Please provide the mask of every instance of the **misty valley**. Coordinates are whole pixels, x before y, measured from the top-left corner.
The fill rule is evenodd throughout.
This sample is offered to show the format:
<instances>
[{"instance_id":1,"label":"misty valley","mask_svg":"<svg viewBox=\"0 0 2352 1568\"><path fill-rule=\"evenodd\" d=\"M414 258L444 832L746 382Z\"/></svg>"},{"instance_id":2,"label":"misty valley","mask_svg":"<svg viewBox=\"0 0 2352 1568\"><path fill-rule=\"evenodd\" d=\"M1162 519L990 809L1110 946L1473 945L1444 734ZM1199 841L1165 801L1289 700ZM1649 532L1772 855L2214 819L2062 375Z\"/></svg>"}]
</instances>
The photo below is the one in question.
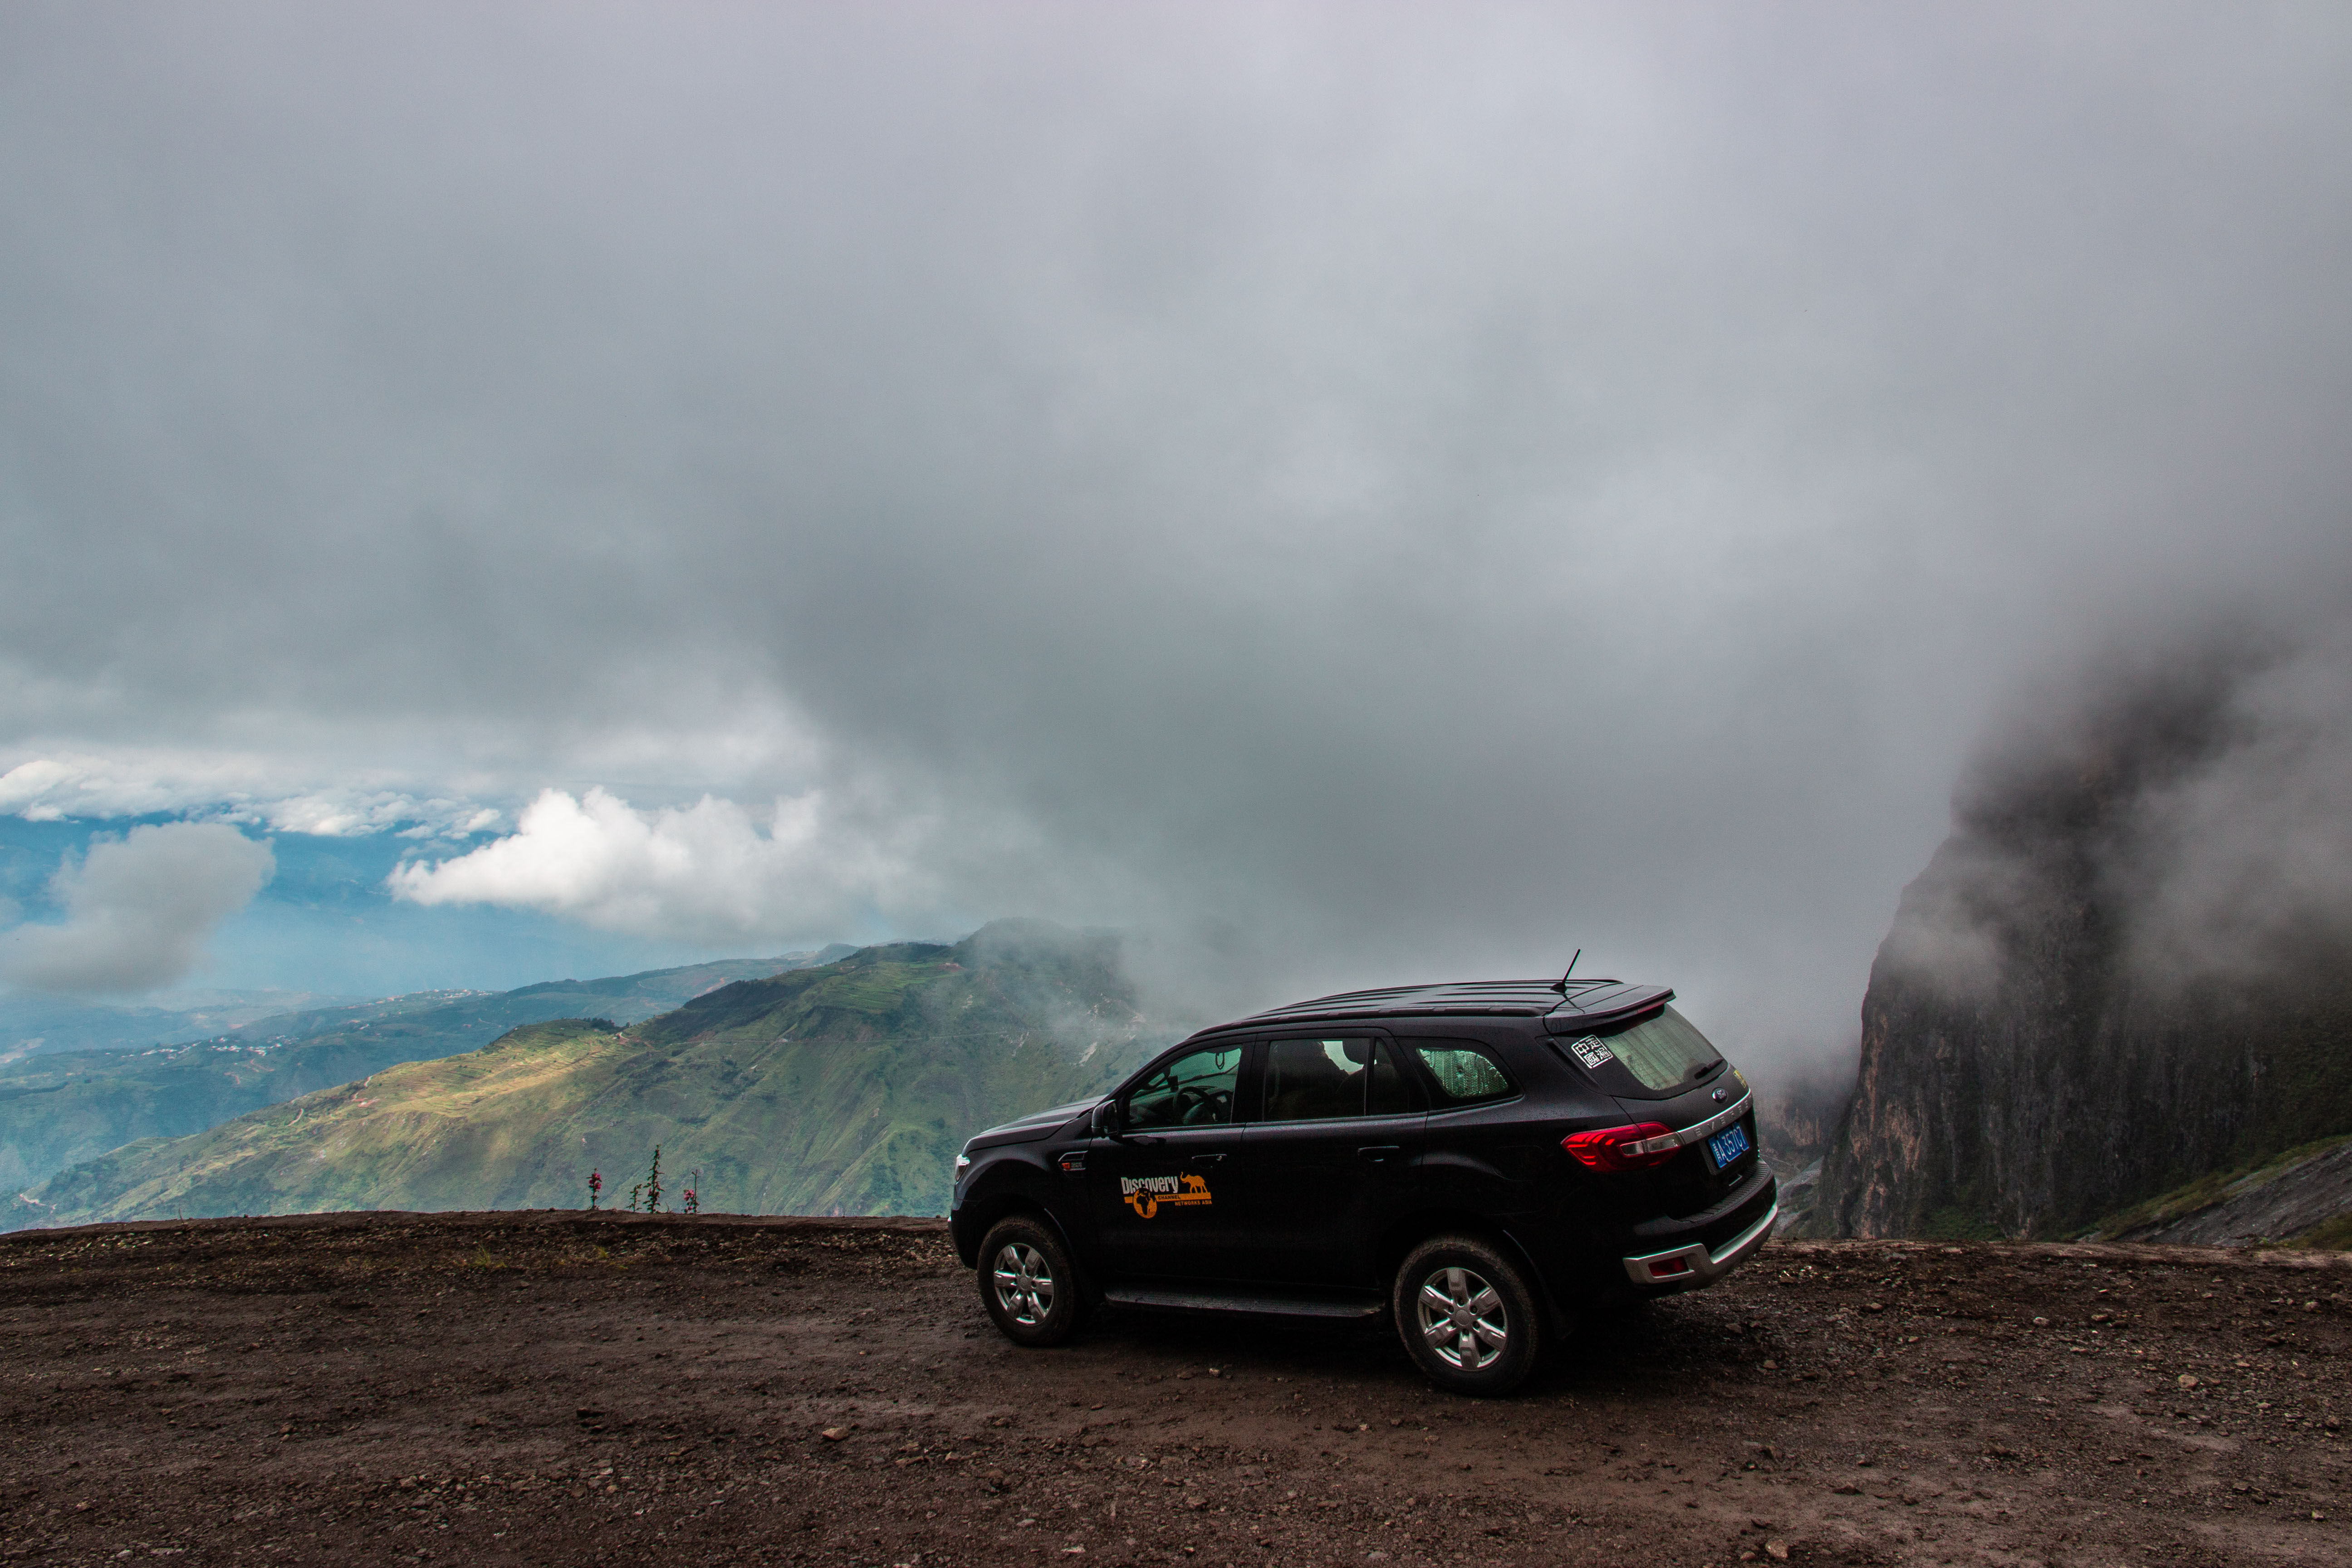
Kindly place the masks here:
<instances>
[{"instance_id":1,"label":"misty valley","mask_svg":"<svg viewBox=\"0 0 2352 1568\"><path fill-rule=\"evenodd\" d=\"M54 1005L37 1016L47 1037L0 1044L0 1219L6 1228L327 1210L564 1209L615 1201L656 1153L704 1213L936 1215L946 1211L954 1150L976 1128L1104 1090L1182 1029L1147 1018L1115 935L1008 919L956 943L830 949L488 994L434 993L265 1016L198 1041L134 1046L153 1011L79 1021ZM1906 895L1863 1002L1863 1059L1853 1079L1759 1078L1764 1155L1782 1179L1782 1234L1954 1240L2067 1237L2352 1246L2352 965L2323 943L2262 967L2158 973L2122 935L2132 924L2111 868L2150 791L2227 757L2221 725L2169 723L2184 701L2227 695L2134 691L2067 732L2095 757L2028 758L1961 806L1951 838Z\"/></svg>"},{"instance_id":2,"label":"misty valley","mask_svg":"<svg viewBox=\"0 0 2352 1568\"><path fill-rule=\"evenodd\" d=\"M1763 1156L1780 1178L1782 1235L1958 1241L2075 1237L2352 1247L2352 932L2343 867L2296 847L2332 843L2333 796L2277 790L2279 776L2332 776L2332 708L2279 710L2341 669L2333 648L2253 648L2225 640L2084 675L2060 708L1992 733L1956 790L1951 834L1903 896L1860 1000L1860 1059L1843 1071L1756 1058ZM80 1009L17 995L0 1018L0 1223L5 1228L337 1209L471 1210L587 1207L592 1173L615 1195L660 1157L705 1213L929 1215L946 1211L956 1148L977 1129L1097 1092L1204 1019L1148 1016L1117 933L1003 919L957 942L833 948L488 993L431 993L259 1016L254 998L214 997L194 1011ZM1715 1025L1737 1049L1738 1019Z\"/></svg>"}]
</instances>

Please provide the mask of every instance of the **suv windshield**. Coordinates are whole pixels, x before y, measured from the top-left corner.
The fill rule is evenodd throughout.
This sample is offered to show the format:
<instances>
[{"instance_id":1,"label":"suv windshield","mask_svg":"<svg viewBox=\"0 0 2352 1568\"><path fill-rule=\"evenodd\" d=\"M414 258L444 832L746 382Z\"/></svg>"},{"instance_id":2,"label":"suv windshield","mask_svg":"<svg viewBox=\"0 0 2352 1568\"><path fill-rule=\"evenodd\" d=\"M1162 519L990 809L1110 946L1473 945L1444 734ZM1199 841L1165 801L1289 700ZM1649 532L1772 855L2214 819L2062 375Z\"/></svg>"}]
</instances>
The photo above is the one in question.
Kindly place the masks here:
<instances>
[{"instance_id":1,"label":"suv windshield","mask_svg":"<svg viewBox=\"0 0 2352 1568\"><path fill-rule=\"evenodd\" d=\"M1590 1055L1587 1042L1596 1038L1646 1089L1665 1090L1693 1080L1722 1060L1718 1052L1696 1027L1670 1006L1656 1015L1615 1030L1602 1030L1570 1047L1589 1066L1599 1065Z\"/></svg>"}]
</instances>

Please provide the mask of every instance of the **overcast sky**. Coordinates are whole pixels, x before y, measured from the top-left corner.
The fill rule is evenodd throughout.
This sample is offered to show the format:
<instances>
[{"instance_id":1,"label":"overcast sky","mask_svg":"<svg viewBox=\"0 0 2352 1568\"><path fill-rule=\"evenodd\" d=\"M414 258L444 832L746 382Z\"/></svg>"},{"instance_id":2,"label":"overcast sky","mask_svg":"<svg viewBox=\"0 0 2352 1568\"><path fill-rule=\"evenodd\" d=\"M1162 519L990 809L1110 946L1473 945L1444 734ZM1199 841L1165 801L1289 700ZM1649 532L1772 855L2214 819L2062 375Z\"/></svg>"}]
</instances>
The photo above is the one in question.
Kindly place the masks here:
<instances>
[{"instance_id":1,"label":"overcast sky","mask_svg":"<svg viewBox=\"0 0 2352 1568\"><path fill-rule=\"evenodd\" d=\"M252 837L413 833L402 907L524 917L718 952L957 931L1007 912L1128 926L1211 1011L1351 984L1591 967L1676 984L1700 1023L1751 1058L1843 1046L1898 891L1941 838L1964 755L2002 701L2120 628L2341 582L2352 449L2352 16L2338 5L40 5L0 13L0 810L92 821L233 816Z\"/></svg>"}]
</instances>

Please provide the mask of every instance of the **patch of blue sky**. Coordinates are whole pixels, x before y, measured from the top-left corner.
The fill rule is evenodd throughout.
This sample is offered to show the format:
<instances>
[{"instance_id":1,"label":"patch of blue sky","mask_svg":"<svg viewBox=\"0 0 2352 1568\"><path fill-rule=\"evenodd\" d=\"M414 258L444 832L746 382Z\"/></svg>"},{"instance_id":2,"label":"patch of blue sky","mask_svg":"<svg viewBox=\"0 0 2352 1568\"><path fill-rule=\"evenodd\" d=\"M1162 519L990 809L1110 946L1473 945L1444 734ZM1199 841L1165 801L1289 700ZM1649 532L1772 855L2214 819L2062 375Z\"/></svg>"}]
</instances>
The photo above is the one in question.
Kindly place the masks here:
<instances>
[{"instance_id":1,"label":"patch of blue sky","mask_svg":"<svg viewBox=\"0 0 2352 1568\"><path fill-rule=\"evenodd\" d=\"M503 990L542 981L624 973L723 957L760 955L593 930L534 911L479 906L425 907L392 900L383 885L389 871L420 847L399 834L395 829L344 837L247 831L270 844L276 858L276 874L249 906L226 921L214 936L206 962L181 985L234 990L269 989L375 997L428 989ZM67 857L82 855L93 840L177 817L147 816L91 821L0 819L0 925L62 919L50 883ZM463 851L445 838L435 848L444 854Z\"/></svg>"}]
</instances>

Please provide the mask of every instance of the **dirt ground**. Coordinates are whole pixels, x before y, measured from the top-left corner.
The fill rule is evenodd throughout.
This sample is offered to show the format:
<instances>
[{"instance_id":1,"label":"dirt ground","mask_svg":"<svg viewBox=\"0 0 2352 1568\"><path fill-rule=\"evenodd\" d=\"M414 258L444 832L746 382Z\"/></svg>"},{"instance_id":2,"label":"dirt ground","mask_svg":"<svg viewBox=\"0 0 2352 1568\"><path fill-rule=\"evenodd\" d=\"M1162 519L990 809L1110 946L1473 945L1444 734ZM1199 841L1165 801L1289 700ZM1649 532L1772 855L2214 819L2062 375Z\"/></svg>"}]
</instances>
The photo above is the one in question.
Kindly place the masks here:
<instances>
[{"instance_id":1,"label":"dirt ground","mask_svg":"<svg viewBox=\"0 0 2352 1568\"><path fill-rule=\"evenodd\" d=\"M1066 1350L1023 1352L993 1333L937 1223L495 1214L170 1223L0 1236L0 1562L639 1563L2351 1563L2352 1260L2335 1255L2111 1246L1777 1244L1722 1286L1583 1330L1521 1396L1481 1404L1430 1390L1385 1330L1313 1331L1129 1315L1101 1319Z\"/></svg>"}]
</instances>

